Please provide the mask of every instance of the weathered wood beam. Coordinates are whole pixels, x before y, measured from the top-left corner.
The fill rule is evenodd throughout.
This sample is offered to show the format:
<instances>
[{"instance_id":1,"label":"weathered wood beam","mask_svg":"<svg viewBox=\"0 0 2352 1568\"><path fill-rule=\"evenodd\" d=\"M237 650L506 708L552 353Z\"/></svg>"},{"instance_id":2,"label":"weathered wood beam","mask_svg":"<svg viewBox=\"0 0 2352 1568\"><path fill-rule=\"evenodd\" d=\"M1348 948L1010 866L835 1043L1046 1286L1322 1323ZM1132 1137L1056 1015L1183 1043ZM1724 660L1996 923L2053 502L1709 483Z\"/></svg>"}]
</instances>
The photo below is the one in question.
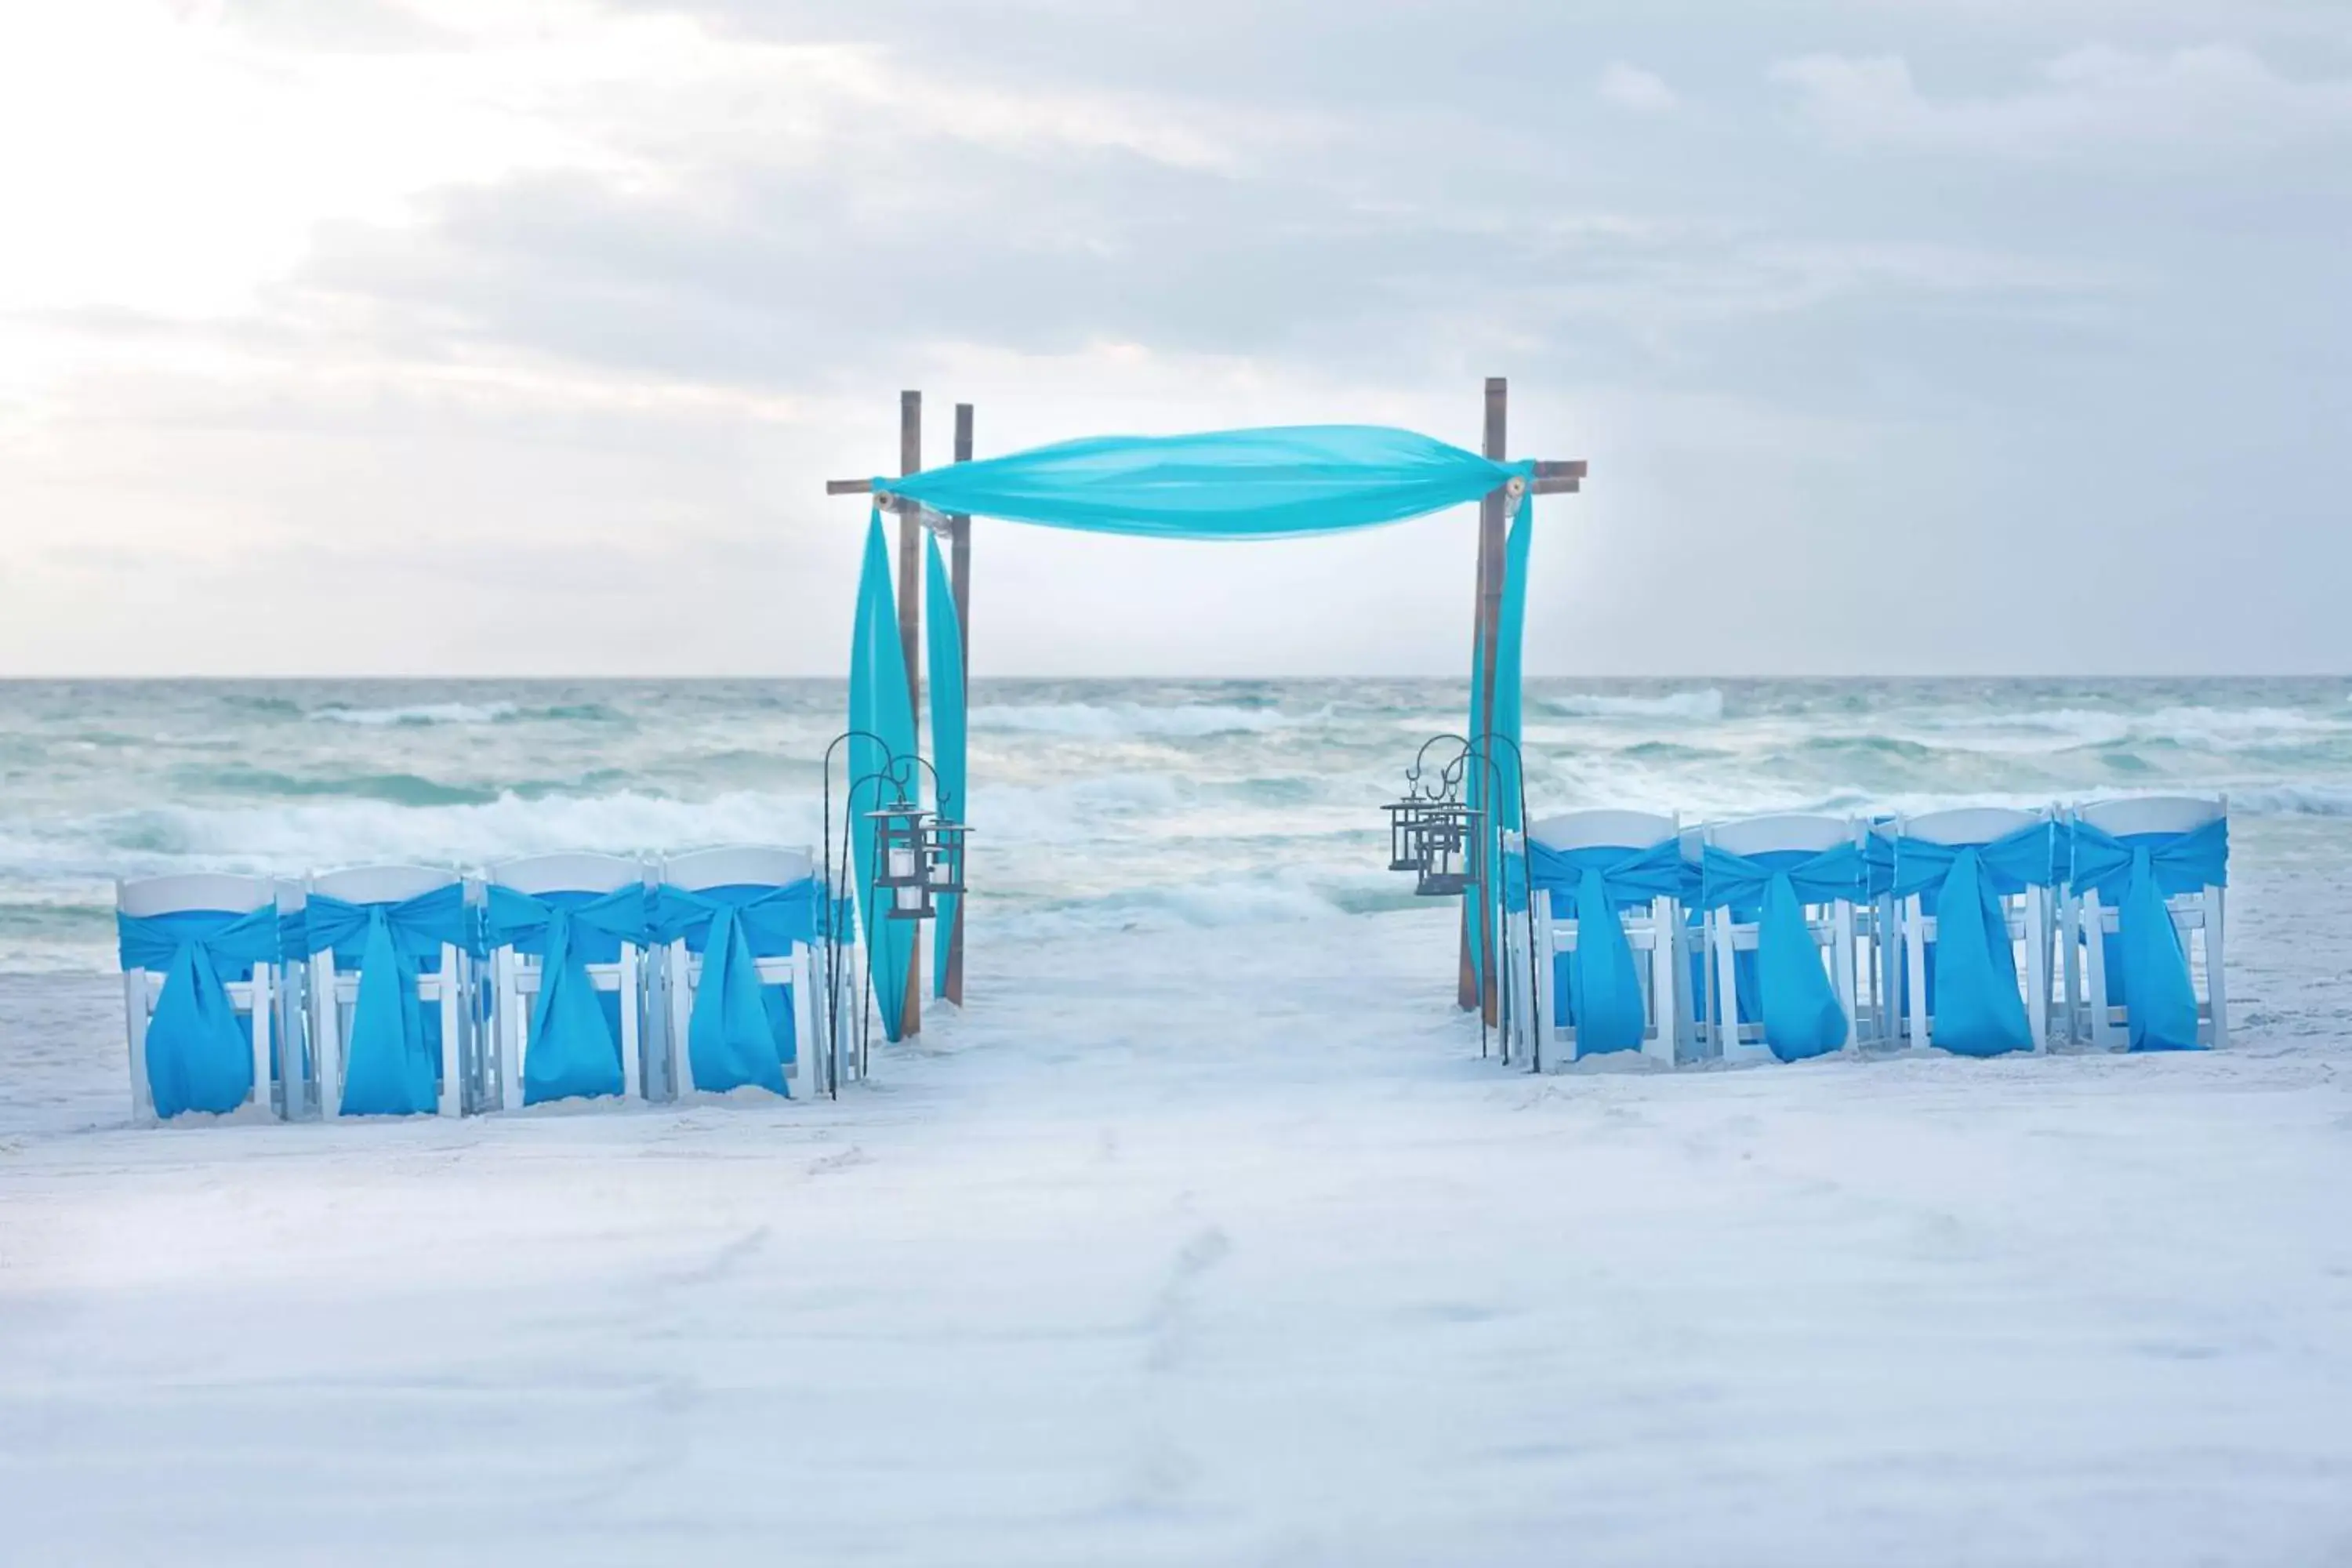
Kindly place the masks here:
<instances>
[{"instance_id":1,"label":"weathered wood beam","mask_svg":"<svg viewBox=\"0 0 2352 1568\"><path fill-rule=\"evenodd\" d=\"M1497 688L1497 650L1506 573L1506 532L1510 511L1504 495L1489 495L1481 511L1482 731L1479 748L1489 760L1486 806L1490 823L1499 815L1500 802L1491 794L1496 784L1492 763L1494 724ZM1484 978L1482 1003L1486 1022L1491 1027L1499 1021L1499 994L1496 939L1488 889L1481 885L1479 911ZM1490 376L1486 384L1484 454L1495 461L1507 461L1507 379ZM1492 879L1496 868L1487 867L1484 875Z\"/></svg>"}]
</instances>

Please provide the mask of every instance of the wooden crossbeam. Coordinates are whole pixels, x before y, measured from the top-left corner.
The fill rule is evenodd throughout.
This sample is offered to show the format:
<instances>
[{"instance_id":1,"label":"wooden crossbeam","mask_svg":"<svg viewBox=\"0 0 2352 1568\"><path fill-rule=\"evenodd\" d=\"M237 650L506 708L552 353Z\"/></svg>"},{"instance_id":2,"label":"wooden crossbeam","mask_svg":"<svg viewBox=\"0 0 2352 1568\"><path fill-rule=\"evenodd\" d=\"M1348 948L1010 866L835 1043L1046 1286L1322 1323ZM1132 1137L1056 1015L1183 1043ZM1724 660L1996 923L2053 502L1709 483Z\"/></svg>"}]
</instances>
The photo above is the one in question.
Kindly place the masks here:
<instances>
[{"instance_id":1,"label":"wooden crossbeam","mask_svg":"<svg viewBox=\"0 0 2352 1568\"><path fill-rule=\"evenodd\" d=\"M1538 495L1578 492L1588 471L1588 462L1584 459L1538 460L1534 466L1533 492ZM832 495L871 494L875 486L871 479L826 480L825 494ZM894 496L883 502L884 510L898 511L907 504Z\"/></svg>"}]
</instances>

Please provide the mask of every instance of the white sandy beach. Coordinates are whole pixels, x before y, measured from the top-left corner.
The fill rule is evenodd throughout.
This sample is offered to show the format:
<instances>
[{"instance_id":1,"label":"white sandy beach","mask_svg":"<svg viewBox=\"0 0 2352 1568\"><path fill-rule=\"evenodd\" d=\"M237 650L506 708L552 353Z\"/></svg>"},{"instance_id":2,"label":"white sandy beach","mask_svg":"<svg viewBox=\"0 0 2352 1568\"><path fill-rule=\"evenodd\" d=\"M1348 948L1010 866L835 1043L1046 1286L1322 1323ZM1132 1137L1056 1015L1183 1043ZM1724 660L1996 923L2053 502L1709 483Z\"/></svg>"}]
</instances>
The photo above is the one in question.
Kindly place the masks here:
<instances>
[{"instance_id":1,"label":"white sandy beach","mask_svg":"<svg viewBox=\"0 0 2352 1568\"><path fill-rule=\"evenodd\" d=\"M58 1090L42 1119L0 1146L0 1504L14 1563L2318 1563L2352 1560L2352 1085L2310 979L2342 952L2286 948L2258 882L2239 903L2250 1028L2230 1052L2197 1057L1836 1062L1742 1071L1512 1077L1477 1060L1475 1025L1445 1005L1444 912L976 950L972 1006L839 1102L395 1124L60 1131L116 1089L100 1037L16 1075Z\"/></svg>"}]
</instances>

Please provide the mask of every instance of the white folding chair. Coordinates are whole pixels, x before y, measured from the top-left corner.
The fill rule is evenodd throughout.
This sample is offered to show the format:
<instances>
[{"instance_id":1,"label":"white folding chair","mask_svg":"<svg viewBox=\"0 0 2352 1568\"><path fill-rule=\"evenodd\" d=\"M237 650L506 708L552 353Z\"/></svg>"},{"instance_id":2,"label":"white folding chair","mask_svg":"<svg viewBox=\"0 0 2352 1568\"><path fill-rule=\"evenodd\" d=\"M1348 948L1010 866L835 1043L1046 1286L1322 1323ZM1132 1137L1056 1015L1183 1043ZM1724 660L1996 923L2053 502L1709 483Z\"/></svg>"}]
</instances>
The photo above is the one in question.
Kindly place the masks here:
<instances>
[{"instance_id":1,"label":"white folding chair","mask_svg":"<svg viewBox=\"0 0 2352 1568\"><path fill-rule=\"evenodd\" d=\"M2127 1038L2128 1005L2109 1005L2105 936L2119 931L2118 910L2105 904L2095 891L2068 888L2063 935L2071 973L2079 936L2084 991L2080 997L2069 994L2070 1036L2074 1016L2084 1017L2090 1044L2100 1049L2120 1049ZM2190 964L2192 985L2201 973L2206 988L2199 1003L2199 1041L2216 1047L2226 1044L2228 1006L2224 954L2225 888L2212 884L2195 891L2168 897L2166 904ZM2189 832L2227 816L2227 798L2151 796L2095 803L2074 807L2074 816L2116 837Z\"/></svg>"},{"instance_id":2,"label":"white folding chair","mask_svg":"<svg viewBox=\"0 0 2352 1568\"><path fill-rule=\"evenodd\" d=\"M542 983L541 959L507 944L492 949L489 959L494 1001L490 1025L494 1040L499 1104L508 1110L523 1107L523 1070L532 1005ZM602 895L646 883L646 867L637 859L590 853L557 853L494 864L484 872L485 887L501 887L535 898L561 893ZM625 1094L649 1099L640 1047L646 1009L645 955L638 942L621 941L616 962L583 965L593 990L617 994Z\"/></svg>"},{"instance_id":3,"label":"white folding chair","mask_svg":"<svg viewBox=\"0 0 2352 1568\"><path fill-rule=\"evenodd\" d=\"M1646 910L1628 910L1620 918L1641 977L1646 1018L1641 1054L1671 1066L1675 1063L1680 1023L1688 1012L1678 978L1684 963L1682 904L1677 897L1655 897ZM1559 852L1593 848L1622 848L1633 852L1682 836L1678 818L1633 811L1595 809L1557 815L1531 824L1528 835L1537 845ZM1576 1025L1561 1022L1556 989L1557 955L1575 952L1580 936L1577 920L1554 916L1549 895L1530 898L1535 936L1538 1026L1543 1042L1566 1041L1570 1061L1579 1055Z\"/></svg>"},{"instance_id":4,"label":"white folding chair","mask_svg":"<svg viewBox=\"0 0 2352 1568\"><path fill-rule=\"evenodd\" d=\"M310 1021L318 1100L323 1117L339 1115L352 1015L358 999L359 971L340 969L331 948L314 952L309 961ZM461 947L444 942L436 972L421 972L416 978L419 1003L437 1008L440 1032L438 1115L459 1116L465 1110L464 1041L469 1023L470 959ZM447 870L409 864L353 868L311 876L307 892L360 905L403 902L446 887L463 885L460 877Z\"/></svg>"},{"instance_id":5,"label":"white folding chair","mask_svg":"<svg viewBox=\"0 0 2352 1568\"><path fill-rule=\"evenodd\" d=\"M2051 889L2035 886L2002 900L2009 938L2023 955L2020 972L2033 1050L2045 1051L2052 1031L2053 996L2052 955L2055 921ZM1924 913L1924 897L1916 893L1900 900L1898 912L1905 976L1903 1020L1911 1048L1924 1050L1934 1045L1931 1010L1927 1005L1928 947L1937 941L1939 917ZM1965 807L1897 819L1895 829L1898 835L1951 847L1979 847L2050 819L2050 813L2000 807Z\"/></svg>"},{"instance_id":6,"label":"white folding chair","mask_svg":"<svg viewBox=\"0 0 2352 1568\"><path fill-rule=\"evenodd\" d=\"M273 1025L279 1061L278 1114L287 1121L304 1120L317 1114L309 1014L309 963L289 954L275 973ZM301 879L276 879L274 884L280 924L301 914L307 900L307 887Z\"/></svg>"},{"instance_id":7,"label":"white folding chair","mask_svg":"<svg viewBox=\"0 0 2352 1568\"><path fill-rule=\"evenodd\" d=\"M192 873L117 881L118 910L135 919L198 912L245 915L265 908L277 910L277 886L268 879L220 874ZM277 965L256 963L248 981L224 981L231 1007L250 1019L255 1087L244 1109L268 1114L271 1104L271 1063ZM124 971L123 979L134 1121L152 1126L157 1120L146 1056L147 1030L166 976L163 971L136 968Z\"/></svg>"},{"instance_id":8,"label":"white folding chair","mask_svg":"<svg viewBox=\"0 0 2352 1568\"><path fill-rule=\"evenodd\" d=\"M1902 930L1898 902L1890 890L1879 890L1856 904L1854 913L1856 946L1855 1037L1858 1046L1888 1048L1903 1044L1904 1017L1900 1005L1903 977ZM1856 819L1855 839L1868 856L1873 833L1893 835L1898 819L1891 816Z\"/></svg>"},{"instance_id":9,"label":"white folding chair","mask_svg":"<svg viewBox=\"0 0 2352 1568\"><path fill-rule=\"evenodd\" d=\"M1716 1037L1721 1060L1734 1062L1774 1059L1761 1024L1739 1022L1737 953L1757 950L1759 931L1758 921L1736 920L1730 908L1718 908L1708 912L1708 943L1714 971ZM1824 815L1797 814L1759 816L1711 825L1703 829L1705 842L1744 858L1787 852L1819 853L1853 843L1856 826L1851 818ZM1825 950L1832 991L1848 1022L1845 1052L1857 1052L1855 901L1850 898L1807 905L1807 927L1817 946Z\"/></svg>"},{"instance_id":10,"label":"white folding chair","mask_svg":"<svg viewBox=\"0 0 2352 1568\"><path fill-rule=\"evenodd\" d=\"M1677 942L1680 955L1676 962L1678 1059L1695 1060L1720 1054L1717 1032L1717 975L1708 948L1709 919L1687 901L1681 911ZM1706 829L1702 825L1679 829L1685 889L1694 885L1703 860Z\"/></svg>"},{"instance_id":11,"label":"white folding chair","mask_svg":"<svg viewBox=\"0 0 2352 1568\"><path fill-rule=\"evenodd\" d=\"M670 857L661 864L660 882L688 893L702 893L716 888L782 888L814 877L814 856L806 849L743 847L706 849ZM782 984L789 987L795 1037L795 1058L788 1077L793 1096L811 1100L826 1094L835 1080L827 1071L824 1040L819 1037L818 966L811 943L800 942L785 955L755 955L755 965L761 986ZM667 1082L672 1099L689 1091L693 1081L688 1062L689 1023L703 969L703 955L691 952L682 937L668 943L664 959L667 1011Z\"/></svg>"}]
</instances>

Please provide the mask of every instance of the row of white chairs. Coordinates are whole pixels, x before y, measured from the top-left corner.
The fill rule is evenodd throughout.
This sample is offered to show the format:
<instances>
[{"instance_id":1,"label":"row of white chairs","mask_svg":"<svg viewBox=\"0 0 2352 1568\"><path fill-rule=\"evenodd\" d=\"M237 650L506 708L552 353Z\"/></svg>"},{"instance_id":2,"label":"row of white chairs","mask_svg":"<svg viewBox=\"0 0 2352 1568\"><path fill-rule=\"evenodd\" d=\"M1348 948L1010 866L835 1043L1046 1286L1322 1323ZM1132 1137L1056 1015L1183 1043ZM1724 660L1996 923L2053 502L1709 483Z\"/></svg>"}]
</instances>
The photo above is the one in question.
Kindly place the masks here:
<instances>
[{"instance_id":1,"label":"row of white chairs","mask_svg":"<svg viewBox=\"0 0 2352 1568\"><path fill-rule=\"evenodd\" d=\"M294 879L206 873L178 874L118 882L118 910L136 920L197 912L243 915L268 909L291 926L314 895L358 905L390 905L457 887L478 910L494 887L530 896L611 894L636 886L699 894L715 888L788 888L815 875L809 850L748 847L696 851L655 860L588 853L552 854L496 863L475 876L411 864L350 868ZM288 952L224 986L231 1005L249 1028L256 1086L246 1110L293 1121L337 1113L360 977L330 949L306 956ZM478 953L457 942L443 942L437 965L415 974L415 1002L438 1016L438 1114L452 1116L521 1108L532 1005L543 980L541 958L505 943ZM592 988L615 996L626 1098L677 1101L692 1091L687 1039L704 960L682 938L668 942L618 941L616 960L583 965ZM797 1049L785 1075L794 1098L827 1095L865 1070L842 1016L853 1005L853 958L821 940L754 961L761 986L788 986ZM146 1054L147 1033L167 976L162 968L125 967L125 1003L134 1119L155 1121Z\"/></svg>"},{"instance_id":2,"label":"row of white chairs","mask_svg":"<svg viewBox=\"0 0 2352 1568\"><path fill-rule=\"evenodd\" d=\"M1892 819L1790 813L1685 827L1677 816L1614 810L1573 811L1532 822L1526 838L1554 851L1655 846L1677 839L1693 883L1707 845L1744 857L1824 852L1881 834L1956 847L1983 846L2041 822L2086 823L2117 838L2187 833L2227 818L2227 800L2167 796L2116 800L2038 812L1979 806ZM1772 1060L1759 1024L1742 1018L1738 955L1757 950L1761 924L1722 907L1699 912L1674 895L1623 913L1621 923L1638 968L1646 1021L1640 1053L1664 1064ZM1930 1050L1937 1045L1927 995L1938 921L1918 897L1882 893L1806 904L1807 922L1848 1026L1844 1051ZM2131 1002L2108 971L2105 938L2118 932L2118 910L2095 889L2059 879L2002 899L2034 1052L2063 1043L2109 1051L2123 1047ZM1502 980L1534 1005L1518 1006L1504 1038L1504 1054L1554 1068L1579 1057L1576 1027L1554 984L1558 959L1577 950L1576 921L1554 914L1549 898L1535 897L1519 915L1506 914ZM2165 900L2197 987L2199 1045L2225 1045L2229 1027L2224 946L2225 888L2217 882ZM1525 840L1506 835L1506 854L1522 853Z\"/></svg>"}]
</instances>

